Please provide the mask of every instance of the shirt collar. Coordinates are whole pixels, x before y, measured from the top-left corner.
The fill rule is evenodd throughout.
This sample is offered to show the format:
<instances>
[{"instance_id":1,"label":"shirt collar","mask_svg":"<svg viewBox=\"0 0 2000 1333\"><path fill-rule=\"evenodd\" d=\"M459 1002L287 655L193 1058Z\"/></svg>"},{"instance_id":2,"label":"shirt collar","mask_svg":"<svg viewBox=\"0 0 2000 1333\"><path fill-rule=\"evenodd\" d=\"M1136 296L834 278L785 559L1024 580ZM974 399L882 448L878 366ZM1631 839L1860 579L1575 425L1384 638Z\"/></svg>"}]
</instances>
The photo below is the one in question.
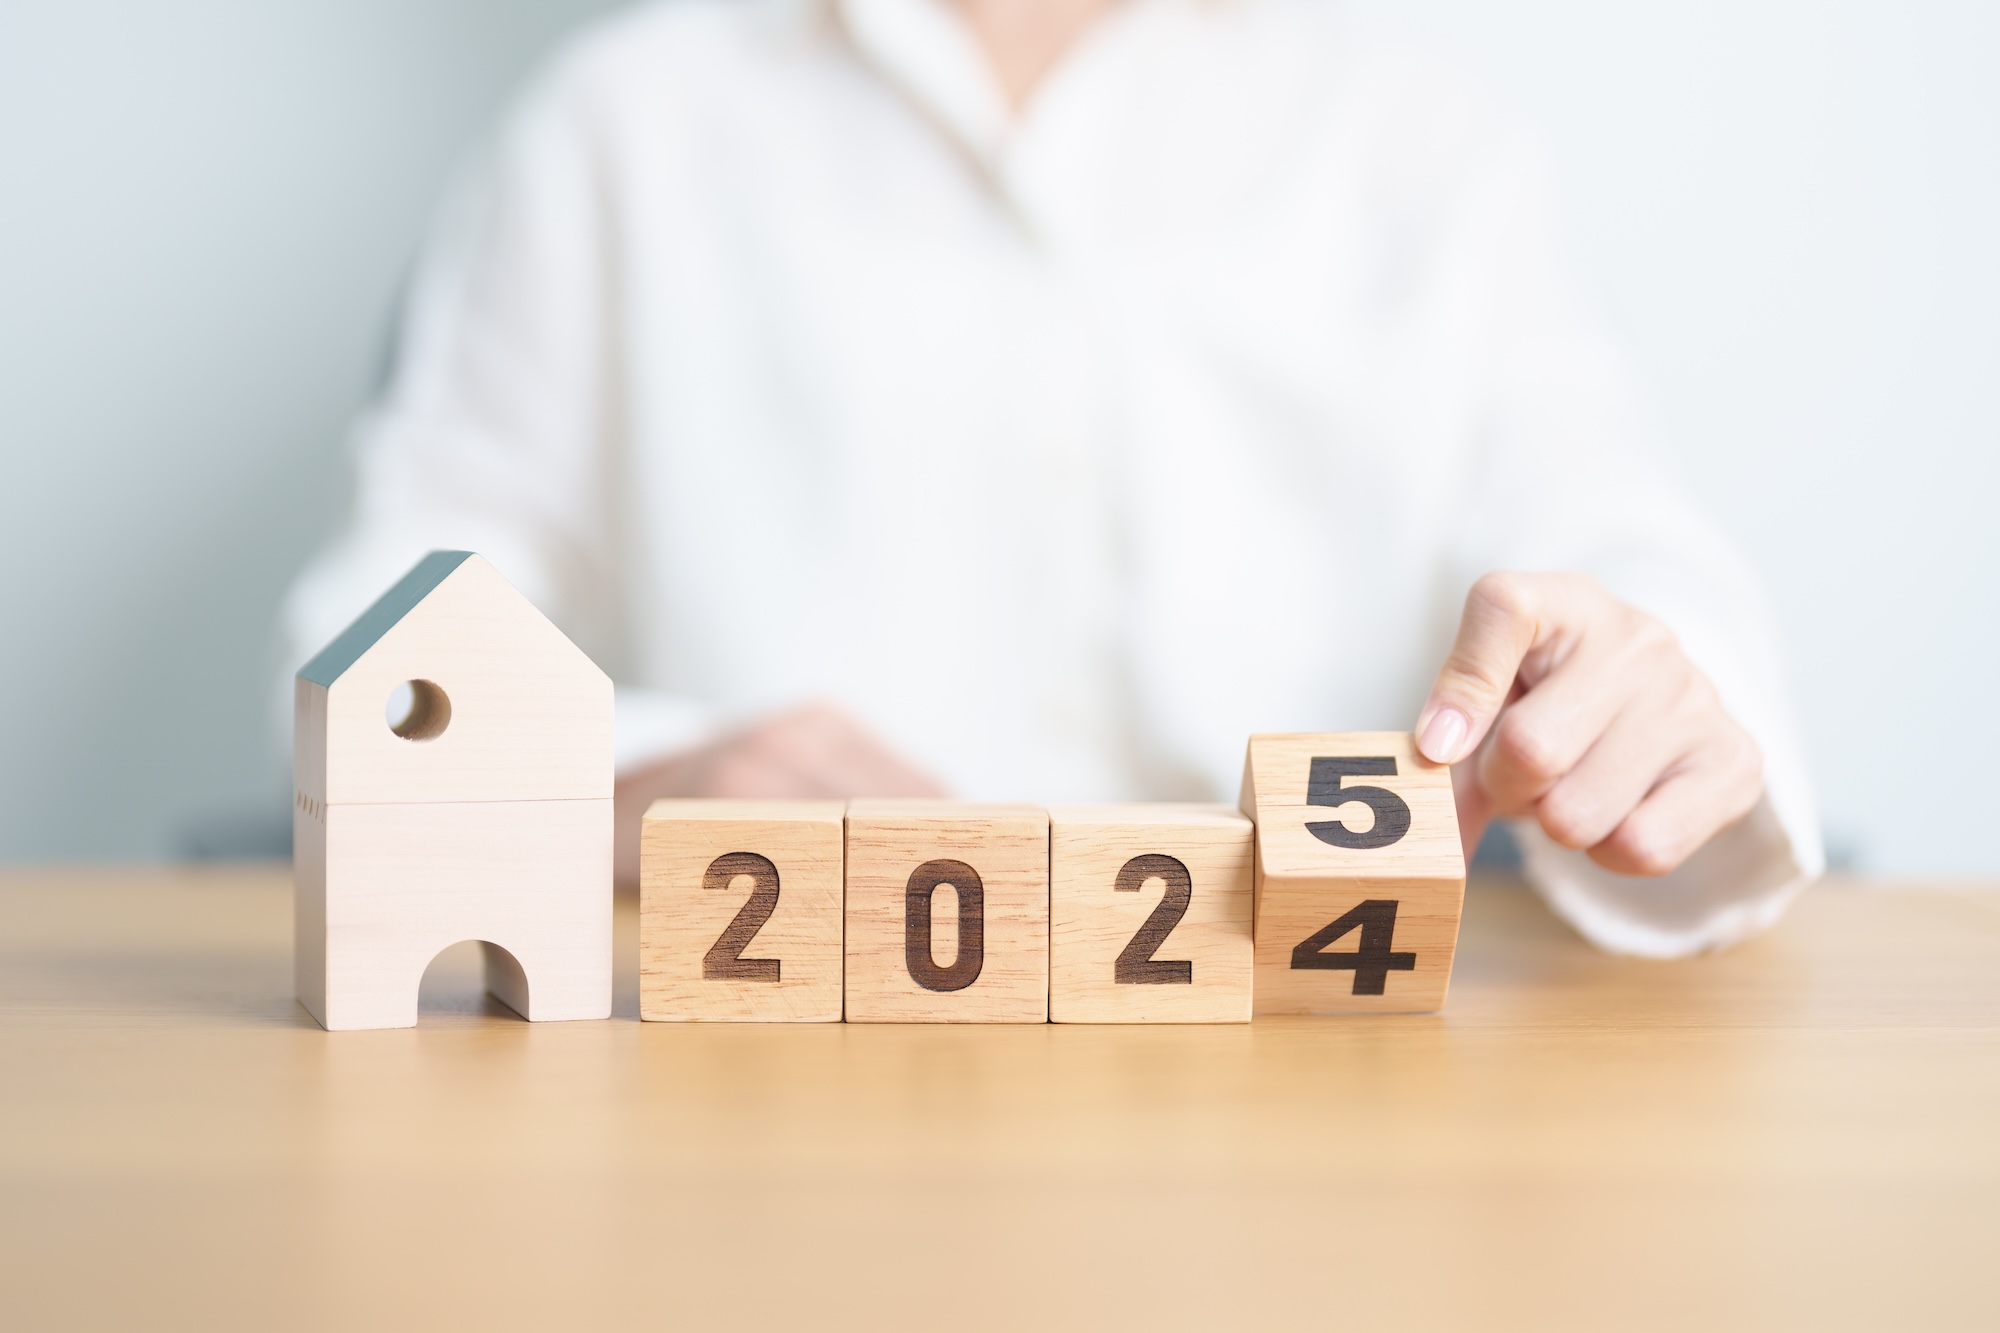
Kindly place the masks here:
<instances>
[{"instance_id":1,"label":"shirt collar","mask_svg":"<svg viewBox=\"0 0 2000 1333\"><path fill-rule=\"evenodd\" d=\"M1244 20L1262 8L1249 0L1125 0L1104 16L1059 63L1017 118L969 25L948 0L828 0L859 59L960 150L1028 233L1046 242L1075 243L1117 226L1120 215L1144 216L1154 202L1171 203L1200 174L1191 157L1213 158L1218 126L1234 122L1261 96L1249 74L1266 58L1259 54L1246 66L1241 48ZM1226 178L1244 154L1239 144L1217 166Z\"/></svg>"},{"instance_id":2,"label":"shirt collar","mask_svg":"<svg viewBox=\"0 0 2000 1333\"><path fill-rule=\"evenodd\" d=\"M833 0L848 35L863 60L985 165L992 165L1004 149L1012 125L1012 113L1004 93L972 31L943 0Z\"/></svg>"}]
</instances>

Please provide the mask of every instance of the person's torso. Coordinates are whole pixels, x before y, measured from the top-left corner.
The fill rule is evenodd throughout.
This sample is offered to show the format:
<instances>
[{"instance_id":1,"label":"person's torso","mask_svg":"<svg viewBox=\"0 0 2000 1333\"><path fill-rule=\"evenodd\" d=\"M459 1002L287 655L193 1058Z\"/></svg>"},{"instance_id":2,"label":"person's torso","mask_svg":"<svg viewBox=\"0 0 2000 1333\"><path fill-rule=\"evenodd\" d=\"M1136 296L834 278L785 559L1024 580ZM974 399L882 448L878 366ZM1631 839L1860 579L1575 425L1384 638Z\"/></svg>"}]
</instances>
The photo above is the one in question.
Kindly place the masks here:
<instances>
[{"instance_id":1,"label":"person's torso","mask_svg":"<svg viewBox=\"0 0 2000 1333\"><path fill-rule=\"evenodd\" d=\"M1231 795L1243 737L1255 730L1408 726L1428 679L1457 595L1448 528L1478 440L1478 296L1450 270L1451 181L1476 144L1453 142L1449 114L1415 118L1403 68L1374 58L1306 4L1201 5L1168 0L1118 15L1059 71L1000 150L981 145L902 78L896 52L871 51L814 4L665 6L627 24L598 62L617 263L623 501L638 569L627 592L642 678L749 712L807 694L838 697L969 796Z\"/></svg>"}]
</instances>

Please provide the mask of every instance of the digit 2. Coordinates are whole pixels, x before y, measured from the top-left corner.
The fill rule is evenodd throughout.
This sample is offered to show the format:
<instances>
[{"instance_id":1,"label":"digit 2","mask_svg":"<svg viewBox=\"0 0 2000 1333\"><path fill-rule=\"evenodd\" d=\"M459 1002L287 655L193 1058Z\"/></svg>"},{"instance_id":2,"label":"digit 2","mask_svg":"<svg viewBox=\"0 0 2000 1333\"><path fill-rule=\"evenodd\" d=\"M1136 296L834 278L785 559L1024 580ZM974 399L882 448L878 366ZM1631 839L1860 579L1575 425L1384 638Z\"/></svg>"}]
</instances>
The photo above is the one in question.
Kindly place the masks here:
<instances>
[{"instance_id":1,"label":"digit 2","mask_svg":"<svg viewBox=\"0 0 2000 1333\"><path fill-rule=\"evenodd\" d=\"M960 861L940 858L920 865L906 883L905 957L908 973L919 986L934 992L954 992L970 986L979 976L983 966L983 882L975 869ZM931 899L936 888L949 883L956 894L958 909L958 951L950 968L937 966L933 953Z\"/></svg>"},{"instance_id":2,"label":"digit 2","mask_svg":"<svg viewBox=\"0 0 2000 1333\"><path fill-rule=\"evenodd\" d=\"M703 957L704 980L743 980L775 983L781 979L781 959L744 959L742 952L771 917L779 899L780 881L776 867L769 859L754 853L736 852L717 857L705 871L703 882L704 891L726 889L739 876L749 876L754 883L750 897Z\"/></svg>"},{"instance_id":3,"label":"digit 2","mask_svg":"<svg viewBox=\"0 0 2000 1333\"><path fill-rule=\"evenodd\" d=\"M1415 953L1390 951L1399 903L1394 900L1366 900L1299 944L1293 950L1291 964L1293 970L1354 970L1353 995L1383 995L1388 971L1414 971L1416 958ZM1357 928L1361 931L1357 950L1345 953L1327 953L1322 950Z\"/></svg>"},{"instance_id":4,"label":"digit 2","mask_svg":"<svg viewBox=\"0 0 2000 1333\"><path fill-rule=\"evenodd\" d=\"M1307 798L1308 805L1334 807L1357 801L1365 802L1374 813L1374 822L1366 832L1354 832L1339 820L1306 823L1307 830L1326 844L1348 849L1377 849L1400 841L1410 829L1411 813L1409 806L1397 793L1384 788L1368 786L1343 787L1345 776L1394 776L1398 772L1395 757L1313 757L1310 763Z\"/></svg>"},{"instance_id":5,"label":"digit 2","mask_svg":"<svg viewBox=\"0 0 2000 1333\"><path fill-rule=\"evenodd\" d=\"M1113 885L1116 892L1137 892L1146 880L1159 877L1166 885L1162 899L1117 957L1114 968L1115 984L1192 984L1192 962L1188 960L1156 960L1153 956L1183 917L1191 901L1192 885L1190 873L1182 862L1168 855L1148 854L1129 859L1120 870Z\"/></svg>"}]
</instances>

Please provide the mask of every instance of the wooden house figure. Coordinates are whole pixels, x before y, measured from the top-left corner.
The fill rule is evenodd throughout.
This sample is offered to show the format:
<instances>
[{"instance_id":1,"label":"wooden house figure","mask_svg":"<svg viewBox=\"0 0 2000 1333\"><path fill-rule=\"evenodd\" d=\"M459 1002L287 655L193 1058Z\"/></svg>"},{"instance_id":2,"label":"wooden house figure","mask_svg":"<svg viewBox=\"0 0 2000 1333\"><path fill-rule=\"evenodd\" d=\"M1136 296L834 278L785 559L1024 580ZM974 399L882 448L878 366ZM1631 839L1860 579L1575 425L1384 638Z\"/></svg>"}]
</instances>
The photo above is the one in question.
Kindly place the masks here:
<instances>
[{"instance_id":1,"label":"wooden house figure","mask_svg":"<svg viewBox=\"0 0 2000 1333\"><path fill-rule=\"evenodd\" d=\"M441 950L463 940L481 941L490 993L530 1020L606 1018L612 1003L612 686L606 675L483 559L469 552L432 552L299 672L295 682L295 979L300 1002L329 1030L413 1026L422 973Z\"/></svg>"}]
</instances>

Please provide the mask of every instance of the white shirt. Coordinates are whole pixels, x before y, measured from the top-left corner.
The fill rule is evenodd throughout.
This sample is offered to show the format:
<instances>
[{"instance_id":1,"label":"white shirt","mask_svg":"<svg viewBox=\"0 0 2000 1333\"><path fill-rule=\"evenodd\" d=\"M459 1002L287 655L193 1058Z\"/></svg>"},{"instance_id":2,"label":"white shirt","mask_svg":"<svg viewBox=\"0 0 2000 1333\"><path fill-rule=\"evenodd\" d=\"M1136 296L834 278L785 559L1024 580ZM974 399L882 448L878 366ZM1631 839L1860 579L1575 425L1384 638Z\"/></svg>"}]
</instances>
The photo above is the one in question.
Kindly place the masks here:
<instances>
[{"instance_id":1,"label":"white shirt","mask_svg":"<svg viewBox=\"0 0 2000 1333\"><path fill-rule=\"evenodd\" d=\"M631 10L573 44L519 110L442 225L413 295L394 385L358 431L359 495L352 527L300 578L285 611L293 659L303 661L430 547L480 550L618 679L621 764L694 743L721 726L808 698L831 698L969 799L1233 798L1249 733L1411 727L1475 576L1491 568L1582 569L1671 624L1767 756L1766 801L1665 880L1622 880L1527 830L1527 870L1558 911L1606 948L1661 955L1717 946L1762 926L1822 866L1811 801L1782 701L1766 616L1738 559L1640 452L1631 387L1561 270L1544 165L1529 136L1452 73L1305 0L1131 0L1086 34L1016 118L955 12L938 0L691 0Z\"/></svg>"}]
</instances>

